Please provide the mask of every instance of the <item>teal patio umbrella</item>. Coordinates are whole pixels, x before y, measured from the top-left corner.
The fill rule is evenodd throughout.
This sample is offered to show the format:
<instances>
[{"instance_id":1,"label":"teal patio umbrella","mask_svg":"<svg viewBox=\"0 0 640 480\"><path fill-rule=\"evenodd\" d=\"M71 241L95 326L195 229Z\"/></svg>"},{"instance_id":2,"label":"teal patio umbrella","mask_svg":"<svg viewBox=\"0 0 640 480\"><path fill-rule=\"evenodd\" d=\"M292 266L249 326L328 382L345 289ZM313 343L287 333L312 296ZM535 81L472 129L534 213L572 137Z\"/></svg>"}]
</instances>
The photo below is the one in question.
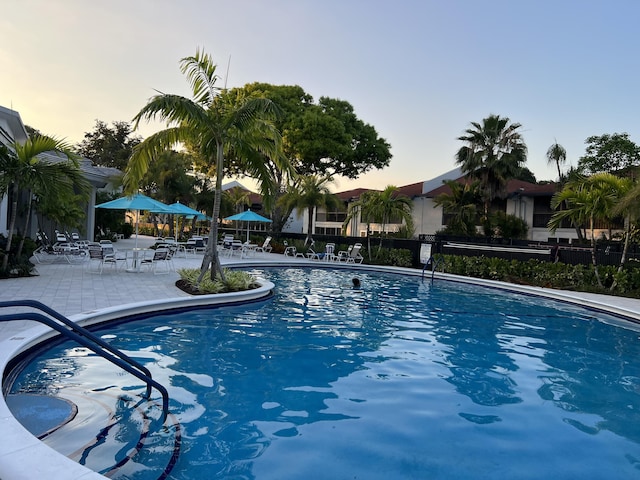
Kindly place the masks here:
<instances>
[{"instance_id":1,"label":"teal patio umbrella","mask_svg":"<svg viewBox=\"0 0 640 480\"><path fill-rule=\"evenodd\" d=\"M206 215L190 207L179 202L174 203L167 206L171 211L172 214L183 216L188 219L191 219L195 216L197 220L208 220L211 218Z\"/></svg>"},{"instance_id":2,"label":"teal patio umbrella","mask_svg":"<svg viewBox=\"0 0 640 480\"><path fill-rule=\"evenodd\" d=\"M139 217L140 211L147 211L155 213L172 213L167 205L142 194L138 193L131 196L127 196L97 205L95 208L126 210L136 211L136 234L135 247L137 248L139 225Z\"/></svg>"},{"instance_id":3,"label":"teal patio umbrella","mask_svg":"<svg viewBox=\"0 0 640 480\"><path fill-rule=\"evenodd\" d=\"M202 216L202 213L190 207L179 202L177 202L167 206L168 209L171 210L171 213L184 216L194 215L198 216Z\"/></svg>"},{"instance_id":4,"label":"teal patio umbrella","mask_svg":"<svg viewBox=\"0 0 640 480\"><path fill-rule=\"evenodd\" d=\"M224 218L224 220L229 221L247 221L247 244L249 241L249 222L267 222L271 223L272 220L262 216L250 210Z\"/></svg>"}]
</instances>

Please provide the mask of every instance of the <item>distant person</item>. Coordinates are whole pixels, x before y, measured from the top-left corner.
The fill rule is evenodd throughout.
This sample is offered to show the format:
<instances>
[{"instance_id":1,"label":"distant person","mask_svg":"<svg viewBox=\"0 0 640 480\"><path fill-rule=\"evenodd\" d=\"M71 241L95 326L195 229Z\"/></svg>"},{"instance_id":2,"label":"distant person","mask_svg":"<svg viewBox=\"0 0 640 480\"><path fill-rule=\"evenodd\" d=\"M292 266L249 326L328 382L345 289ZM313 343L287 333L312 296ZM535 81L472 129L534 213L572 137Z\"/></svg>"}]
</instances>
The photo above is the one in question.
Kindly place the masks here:
<instances>
[{"instance_id":1,"label":"distant person","mask_svg":"<svg viewBox=\"0 0 640 480\"><path fill-rule=\"evenodd\" d=\"M352 280L352 282L353 288L357 289L361 288L361 283L359 278L355 277Z\"/></svg>"}]
</instances>

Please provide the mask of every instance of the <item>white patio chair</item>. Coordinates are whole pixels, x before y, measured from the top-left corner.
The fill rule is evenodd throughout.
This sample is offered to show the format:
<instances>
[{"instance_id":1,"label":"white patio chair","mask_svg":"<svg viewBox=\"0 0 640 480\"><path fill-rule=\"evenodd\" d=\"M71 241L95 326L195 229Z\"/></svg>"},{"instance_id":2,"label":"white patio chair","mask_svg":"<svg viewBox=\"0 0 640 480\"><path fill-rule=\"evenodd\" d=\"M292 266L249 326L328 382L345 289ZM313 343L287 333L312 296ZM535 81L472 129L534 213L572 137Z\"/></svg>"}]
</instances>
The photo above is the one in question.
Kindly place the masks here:
<instances>
[{"instance_id":1,"label":"white patio chair","mask_svg":"<svg viewBox=\"0 0 640 480\"><path fill-rule=\"evenodd\" d=\"M143 259L140 264L141 268L148 268L153 271L154 274L170 274L172 267L172 260L170 250L166 248L157 248L150 256Z\"/></svg>"},{"instance_id":2,"label":"white patio chair","mask_svg":"<svg viewBox=\"0 0 640 480\"><path fill-rule=\"evenodd\" d=\"M102 274L106 264L114 267L117 271L117 263L113 249L107 249L107 251L98 245L90 245L88 249L89 257L86 268L88 272L93 273Z\"/></svg>"}]
</instances>

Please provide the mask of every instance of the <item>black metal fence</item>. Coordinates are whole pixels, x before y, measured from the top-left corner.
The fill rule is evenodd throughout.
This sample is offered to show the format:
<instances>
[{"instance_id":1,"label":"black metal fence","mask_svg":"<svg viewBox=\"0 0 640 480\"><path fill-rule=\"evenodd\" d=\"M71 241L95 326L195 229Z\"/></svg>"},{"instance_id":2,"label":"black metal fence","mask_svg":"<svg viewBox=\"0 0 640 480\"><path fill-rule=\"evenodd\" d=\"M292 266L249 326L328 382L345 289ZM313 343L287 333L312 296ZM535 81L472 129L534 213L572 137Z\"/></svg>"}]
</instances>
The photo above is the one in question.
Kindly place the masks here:
<instances>
[{"instance_id":1,"label":"black metal fence","mask_svg":"<svg viewBox=\"0 0 640 480\"><path fill-rule=\"evenodd\" d=\"M557 261L574 265L587 265L592 263L590 244L571 245L546 242L534 242L530 240L492 238L480 237L462 237L439 235L420 235L418 239L382 238L383 248L405 249L411 252L413 266L420 269L420 248L423 243L432 244L432 254L496 257L511 260L526 261L530 259L553 262ZM618 265L621 261L623 246L622 242L609 241L597 243L596 260L599 265ZM318 242L333 242L339 245L352 245L358 242L368 247L369 240L372 248L377 248L381 241L379 237L364 238L314 234L313 239ZM282 233L272 235L276 241L291 239L305 240L307 234ZM634 259L640 261L640 245L631 244L627 256L627 260Z\"/></svg>"}]
</instances>

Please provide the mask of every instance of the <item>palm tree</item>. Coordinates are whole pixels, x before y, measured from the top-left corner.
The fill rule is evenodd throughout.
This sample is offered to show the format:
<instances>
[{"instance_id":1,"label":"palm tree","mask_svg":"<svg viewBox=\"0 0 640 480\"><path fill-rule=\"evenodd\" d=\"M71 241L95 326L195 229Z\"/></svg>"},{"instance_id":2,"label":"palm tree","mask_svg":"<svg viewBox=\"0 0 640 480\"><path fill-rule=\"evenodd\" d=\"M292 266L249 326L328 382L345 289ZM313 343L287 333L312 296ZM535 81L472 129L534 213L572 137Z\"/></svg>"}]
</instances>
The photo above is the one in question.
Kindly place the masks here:
<instances>
[{"instance_id":1,"label":"palm tree","mask_svg":"<svg viewBox=\"0 0 640 480\"><path fill-rule=\"evenodd\" d=\"M229 189L224 192L224 198L230 205L231 203L234 213L242 213L244 206L250 206L251 204L249 198L250 192L239 187L236 187ZM236 222L236 236L239 232L239 223L241 222Z\"/></svg>"},{"instance_id":2,"label":"palm tree","mask_svg":"<svg viewBox=\"0 0 640 480\"><path fill-rule=\"evenodd\" d=\"M27 207L25 233L31 216L34 196L50 201L55 198L68 197L76 190L82 194L86 195L89 187L80 170L77 157L73 152L70 145L61 140L42 135L35 135L22 144L14 143L9 147L2 146L0 150L0 197L9 194L12 199L9 228L5 254L2 259L1 270L6 271L15 230L18 210L19 194L21 190L27 190L29 200ZM61 161L50 161L42 160L39 156L46 152L58 155ZM21 242L17 254L20 255L23 243Z\"/></svg>"},{"instance_id":3,"label":"palm tree","mask_svg":"<svg viewBox=\"0 0 640 480\"><path fill-rule=\"evenodd\" d=\"M370 224L374 221L372 213L377 197L378 191L368 190L363 192L357 200L349 204L347 214L342 227L343 233L346 232L347 226L351 221L360 217L361 221L365 222L367 226L366 234L367 240L367 250L370 262L371 260Z\"/></svg>"},{"instance_id":4,"label":"palm tree","mask_svg":"<svg viewBox=\"0 0 640 480\"><path fill-rule=\"evenodd\" d=\"M477 232L476 227L478 212L478 207L481 203L481 195L479 189L479 182L466 183L461 183L454 180L445 180L444 182L450 189L452 193L443 193L437 196L434 200L434 205L443 207L443 213L450 215L450 220L446 228L446 232L454 235L475 236Z\"/></svg>"},{"instance_id":5,"label":"palm tree","mask_svg":"<svg viewBox=\"0 0 640 480\"><path fill-rule=\"evenodd\" d=\"M563 179L564 177L561 171L561 167L566 161L566 149L556 142L550 146L546 153L547 159L549 165L555 164L558 174L559 183L563 184Z\"/></svg>"},{"instance_id":6,"label":"palm tree","mask_svg":"<svg viewBox=\"0 0 640 480\"><path fill-rule=\"evenodd\" d=\"M342 206L340 199L330 192L328 185L333 182L332 176L306 175L298 178L292 189L287 192L280 198L280 202L283 207L291 212L294 209L307 210L308 216L307 235L305 241L305 245L312 241L314 211L319 207L323 207L327 209L338 208Z\"/></svg>"},{"instance_id":7,"label":"palm tree","mask_svg":"<svg viewBox=\"0 0 640 480\"><path fill-rule=\"evenodd\" d=\"M632 223L636 223L640 217L640 183L634 183L634 180L625 178L621 182L624 194L618 203L613 207L612 214L624 216L624 245L620 263L617 273L621 273L626 262L631 235L631 227ZM609 290L613 290L617 284L615 278ZM627 189L625 194L624 189Z\"/></svg>"},{"instance_id":8,"label":"palm tree","mask_svg":"<svg viewBox=\"0 0 640 480\"><path fill-rule=\"evenodd\" d=\"M518 122L510 124L509 118L491 115L483 120L482 124L472 122L473 127L465 131L466 135L457 138L467 144L460 148L456 155L456 163L461 165L462 171L472 178L479 180L482 191L484 207L484 219L488 218L490 204L494 199L503 196L506 187L507 181L515 176L526 161L527 149L523 139L519 132L521 126Z\"/></svg>"},{"instance_id":9,"label":"palm tree","mask_svg":"<svg viewBox=\"0 0 640 480\"><path fill-rule=\"evenodd\" d=\"M591 234L591 256L597 282L599 286L603 287L599 274L596 255L595 225L598 220L610 220L614 217L615 207L624 196L630 191L631 185L630 180L617 177L609 173L599 173L588 177L584 177L568 182L563 189L552 197L551 206L554 210L564 205L564 208L554 213L547 226L553 233L557 230L565 219L571 220L574 224L579 225L587 223Z\"/></svg>"},{"instance_id":10,"label":"palm tree","mask_svg":"<svg viewBox=\"0 0 640 480\"><path fill-rule=\"evenodd\" d=\"M159 119L168 123L169 127L150 136L135 148L125 173L125 188L128 193L135 192L150 163L163 151L181 143L196 147L199 154L215 167L216 177L214 201L209 239L203 260L198 281L201 281L210 266L212 280L219 276L224 277L216 248L218 232L218 224L226 155L247 161L247 167L259 182L263 195L268 195L273 189L271 177L263 169L265 155L283 169L290 169L281 152L281 139L272 122L276 114L276 107L271 101L264 98L246 98L230 95L227 90L218 88L215 84L218 79L216 68L211 56L198 49L195 55L183 58L180 63L182 72L188 79L193 95L192 99L170 94L160 94L153 97L134 118L136 128L141 120L152 120Z\"/></svg>"},{"instance_id":11,"label":"palm tree","mask_svg":"<svg viewBox=\"0 0 640 480\"><path fill-rule=\"evenodd\" d=\"M368 212L377 222L381 224L381 235L379 248L381 248L383 236L387 236L386 227L393 220L400 220L405 223L409 232L413 232L413 219L412 215L413 203L411 199L407 196L398 194L398 187L391 185L387 185L384 190L375 194L372 199L372 203Z\"/></svg>"},{"instance_id":12,"label":"palm tree","mask_svg":"<svg viewBox=\"0 0 640 480\"><path fill-rule=\"evenodd\" d=\"M367 236L369 256L371 260L371 252L369 232L371 223L377 223L381 225L381 231L379 249L381 249L383 238L386 233L386 225L393 220L400 220L405 222L408 232L413 232L413 221L412 212L413 204L410 198L403 195L398 195L398 187L389 184L383 191L379 191L371 190L363 193L357 201L350 204L346 218L343 224L343 231L350 221L360 215L361 220L367 223Z\"/></svg>"}]
</instances>

